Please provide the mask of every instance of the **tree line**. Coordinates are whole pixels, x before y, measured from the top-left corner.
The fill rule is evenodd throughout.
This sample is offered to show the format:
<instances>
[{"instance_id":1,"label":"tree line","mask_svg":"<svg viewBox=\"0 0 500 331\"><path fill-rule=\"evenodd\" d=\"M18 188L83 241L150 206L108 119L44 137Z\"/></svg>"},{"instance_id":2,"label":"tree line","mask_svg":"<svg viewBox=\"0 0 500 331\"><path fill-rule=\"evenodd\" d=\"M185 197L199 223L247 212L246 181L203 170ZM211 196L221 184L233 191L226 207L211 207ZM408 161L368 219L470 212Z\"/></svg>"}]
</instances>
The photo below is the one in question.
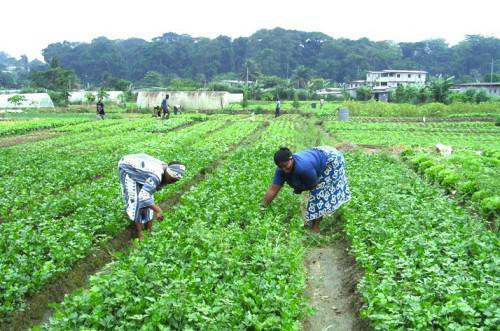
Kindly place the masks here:
<instances>
[{"instance_id":1,"label":"tree line","mask_svg":"<svg viewBox=\"0 0 500 331\"><path fill-rule=\"evenodd\" d=\"M301 87L303 78L320 78L333 82L344 82L365 78L367 70L398 69L425 70L431 75L454 76L456 81L481 81L491 70L492 60L496 72L500 62L500 42L499 38L470 35L461 42L451 47L442 39L437 39L414 42L371 41L366 38L356 40L336 39L319 32L306 32L278 28L270 30L260 30L250 36L233 39L224 35L213 39L168 33L148 41L135 38L123 40L110 40L104 37L97 38L88 43L65 41L48 45L43 51L44 60L48 64L56 57L62 67L73 71L81 83L101 86L118 84L121 79L141 85L161 84L166 85L175 79L188 79L201 84L222 78L231 79L255 79L260 76L277 77L283 79L297 79L297 87ZM32 64L24 57L20 60L27 69ZM35 70L42 68L39 63L33 63ZM0 70L3 63L0 52Z\"/></svg>"}]
</instances>

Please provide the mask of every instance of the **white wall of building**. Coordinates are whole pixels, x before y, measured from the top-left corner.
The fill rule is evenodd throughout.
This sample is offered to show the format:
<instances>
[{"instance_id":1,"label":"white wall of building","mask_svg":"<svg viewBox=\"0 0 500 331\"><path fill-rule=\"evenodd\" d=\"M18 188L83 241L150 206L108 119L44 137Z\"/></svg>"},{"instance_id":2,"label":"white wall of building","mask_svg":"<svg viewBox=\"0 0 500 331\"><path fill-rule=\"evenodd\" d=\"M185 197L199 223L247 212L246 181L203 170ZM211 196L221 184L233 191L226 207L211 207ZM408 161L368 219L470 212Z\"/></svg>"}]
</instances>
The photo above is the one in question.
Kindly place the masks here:
<instances>
[{"instance_id":1,"label":"white wall of building","mask_svg":"<svg viewBox=\"0 0 500 331\"><path fill-rule=\"evenodd\" d=\"M426 78L426 72L420 71L414 71L392 70L384 70L382 71L371 71L367 72L367 83L371 85L380 86L386 86L392 88L398 87L398 84L425 84Z\"/></svg>"}]
</instances>

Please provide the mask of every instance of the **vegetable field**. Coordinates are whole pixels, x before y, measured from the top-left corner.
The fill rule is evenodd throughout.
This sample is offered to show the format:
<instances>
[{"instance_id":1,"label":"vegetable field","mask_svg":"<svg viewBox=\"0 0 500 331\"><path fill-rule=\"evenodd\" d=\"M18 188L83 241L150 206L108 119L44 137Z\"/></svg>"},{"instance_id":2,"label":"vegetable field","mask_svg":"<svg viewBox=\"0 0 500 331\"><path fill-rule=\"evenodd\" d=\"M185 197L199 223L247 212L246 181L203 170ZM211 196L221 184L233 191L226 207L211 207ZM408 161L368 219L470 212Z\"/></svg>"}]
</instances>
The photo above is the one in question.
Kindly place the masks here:
<instances>
[{"instance_id":1,"label":"vegetable field","mask_svg":"<svg viewBox=\"0 0 500 331\"><path fill-rule=\"evenodd\" d=\"M186 114L163 121L146 116L120 116L102 121L78 115L0 121L0 140L15 137L17 142L0 149L0 329L78 330L303 330L305 320L316 315L304 293L308 275L303 256L313 245L331 245L334 238L343 237L349 244L348 254L353 256L360 271L357 288L359 315L374 330L493 330L500 322L500 309L498 217L500 210L500 128L491 122L409 123L352 121L339 122L329 117L287 115L276 118L269 115L214 115ZM146 153L166 161L179 160L187 165L187 175L178 183L170 185L154 195L165 211L165 221L156 223L144 241L133 240L129 248L113 255L113 261L97 272L88 274L88 285L66 294L61 302L46 302L44 317L21 323L14 317L31 313L31 298L44 292L85 259L131 226L125 212L116 168L119 158L130 153ZM301 209L307 196L296 195L286 186L268 210L260 211L259 204L274 174L273 152L283 144L296 151L321 144L345 147L347 174L353 198L338 214L323 221L325 227L335 223L340 232L328 239L316 238L303 228ZM453 146L452 156L439 155L433 148L437 142ZM23 142L24 136L37 130L55 134Z\"/></svg>"}]
</instances>

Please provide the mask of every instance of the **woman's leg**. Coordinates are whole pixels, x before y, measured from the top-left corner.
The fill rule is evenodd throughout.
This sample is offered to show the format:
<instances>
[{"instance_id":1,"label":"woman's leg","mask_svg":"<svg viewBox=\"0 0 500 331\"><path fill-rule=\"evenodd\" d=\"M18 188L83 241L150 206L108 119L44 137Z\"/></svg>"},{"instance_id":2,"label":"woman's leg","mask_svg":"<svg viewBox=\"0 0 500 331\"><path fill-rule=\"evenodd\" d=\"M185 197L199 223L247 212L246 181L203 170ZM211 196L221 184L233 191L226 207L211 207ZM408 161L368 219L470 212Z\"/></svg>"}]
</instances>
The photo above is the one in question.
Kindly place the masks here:
<instances>
[{"instance_id":1,"label":"woman's leg","mask_svg":"<svg viewBox=\"0 0 500 331\"><path fill-rule=\"evenodd\" d=\"M144 239L143 234L143 224L139 222L135 222L136 232L137 230L137 235L138 239L142 241Z\"/></svg>"},{"instance_id":2,"label":"woman's leg","mask_svg":"<svg viewBox=\"0 0 500 331\"><path fill-rule=\"evenodd\" d=\"M150 222L146 222L145 225L146 230L150 231L152 229L153 221L148 221Z\"/></svg>"},{"instance_id":3,"label":"woman's leg","mask_svg":"<svg viewBox=\"0 0 500 331\"><path fill-rule=\"evenodd\" d=\"M311 232L312 231L316 233L320 233L320 223L322 219L322 217L312 220Z\"/></svg>"}]
</instances>

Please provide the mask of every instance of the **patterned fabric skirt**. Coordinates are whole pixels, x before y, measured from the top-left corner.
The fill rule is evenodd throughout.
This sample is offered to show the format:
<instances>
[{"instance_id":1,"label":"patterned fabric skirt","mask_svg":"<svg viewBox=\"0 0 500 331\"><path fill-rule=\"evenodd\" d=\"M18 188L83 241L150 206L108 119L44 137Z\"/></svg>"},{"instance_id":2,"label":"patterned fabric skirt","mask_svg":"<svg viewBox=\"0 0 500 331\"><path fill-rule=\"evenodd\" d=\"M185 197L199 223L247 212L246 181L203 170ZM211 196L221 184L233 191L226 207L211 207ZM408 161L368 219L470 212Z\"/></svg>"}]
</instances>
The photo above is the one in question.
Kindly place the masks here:
<instances>
[{"instance_id":1,"label":"patterned fabric skirt","mask_svg":"<svg viewBox=\"0 0 500 331\"><path fill-rule=\"evenodd\" d=\"M126 207L126 212L130 219L135 222L145 224L153 219L153 210L149 208L139 208L138 204L139 200L139 193L142 187L142 185L135 181L124 171L120 170L119 172L122 191L122 194L125 201Z\"/></svg>"},{"instance_id":2,"label":"patterned fabric skirt","mask_svg":"<svg viewBox=\"0 0 500 331\"><path fill-rule=\"evenodd\" d=\"M334 148L327 146L315 147L327 155L327 163L326 168L321 175L317 186L311 191L306 211L305 219L308 222L326 215L330 215L344 203L350 200L351 194L349 189L345 172L345 164L343 155Z\"/></svg>"}]
</instances>

